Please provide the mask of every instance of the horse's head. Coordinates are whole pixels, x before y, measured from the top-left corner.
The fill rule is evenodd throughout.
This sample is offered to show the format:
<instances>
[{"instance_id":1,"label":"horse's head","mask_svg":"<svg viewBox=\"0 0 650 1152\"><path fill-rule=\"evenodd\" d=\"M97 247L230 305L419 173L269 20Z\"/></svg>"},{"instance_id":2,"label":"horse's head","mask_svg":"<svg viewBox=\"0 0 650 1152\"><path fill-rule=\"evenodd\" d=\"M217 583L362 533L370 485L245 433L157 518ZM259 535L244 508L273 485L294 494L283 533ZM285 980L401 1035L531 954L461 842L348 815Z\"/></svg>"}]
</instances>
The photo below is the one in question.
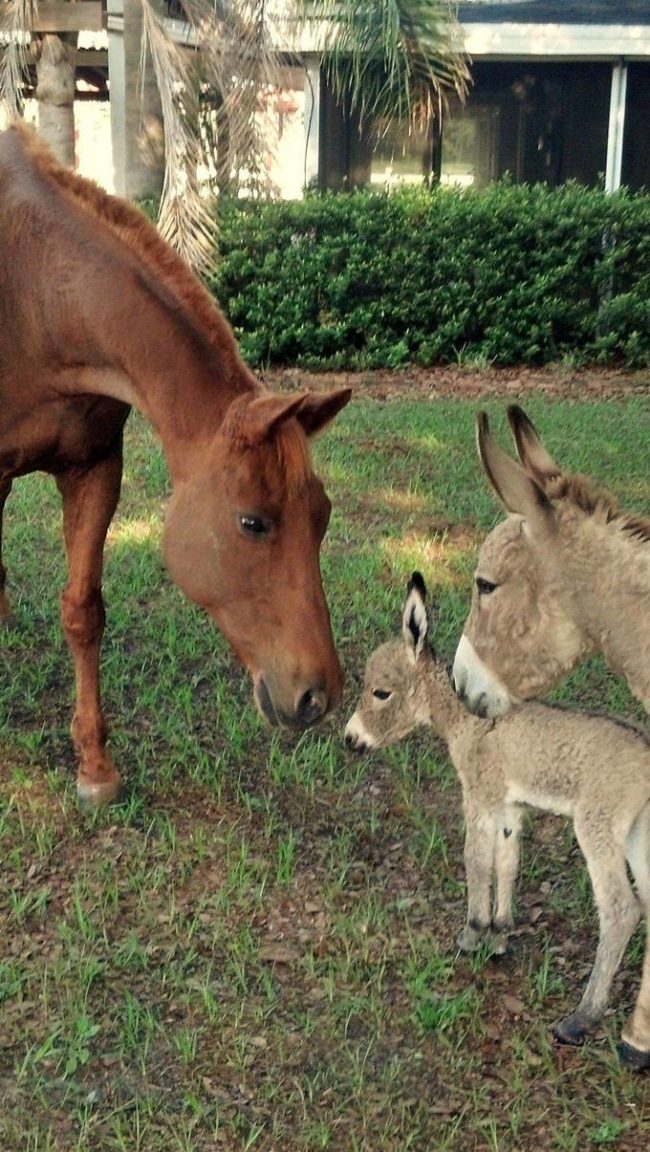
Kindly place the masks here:
<instances>
[{"instance_id":1,"label":"horse's head","mask_svg":"<svg viewBox=\"0 0 650 1152\"><path fill-rule=\"evenodd\" d=\"M246 394L233 401L221 426L184 481L176 485L166 517L164 547L165 559L173 579L188 597L208 610L253 679L256 704L270 723L306 727L321 719L340 700L343 676L334 646L319 566L319 549L329 521L330 504L321 482L312 470L307 439L324 427L351 398L349 388L324 394L281 396L270 393Z\"/></svg>"}]
</instances>

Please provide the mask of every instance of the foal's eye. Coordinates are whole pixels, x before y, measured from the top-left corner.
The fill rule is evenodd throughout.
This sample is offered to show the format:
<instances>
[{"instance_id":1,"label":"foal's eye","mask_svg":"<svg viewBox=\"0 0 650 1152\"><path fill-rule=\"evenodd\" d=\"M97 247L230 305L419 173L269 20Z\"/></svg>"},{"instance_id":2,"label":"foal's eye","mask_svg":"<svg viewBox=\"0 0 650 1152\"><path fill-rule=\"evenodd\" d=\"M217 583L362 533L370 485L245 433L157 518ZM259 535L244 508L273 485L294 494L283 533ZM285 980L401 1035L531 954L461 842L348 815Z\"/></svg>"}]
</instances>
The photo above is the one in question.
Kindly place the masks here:
<instances>
[{"instance_id":1,"label":"foal's eye","mask_svg":"<svg viewBox=\"0 0 650 1152\"><path fill-rule=\"evenodd\" d=\"M388 700L392 694L390 691L381 689L374 689L373 692L373 696L377 699L383 701Z\"/></svg>"},{"instance_id":2,"label":"foal's eye","mask_svg":"<svg viewBox=\"0 0 650 1152\"><path fill-rule=\"evenodd\" d=\"M245 535L258 538L267 534L270 530L270 522L261 517L252 515L239 515L239 524L242 531Z\"/></svg>"},{"instance_id":3,"label":"foal's eye","mask_svg":"<svg viewBox=\"0 0 650 1152\"><path fill-rule=\"evenodd\" d=\"M495 591L497 586L496 584L481 577L477 577L475 583L479 595L488 595Z\"/></svg>"}]
</instances>

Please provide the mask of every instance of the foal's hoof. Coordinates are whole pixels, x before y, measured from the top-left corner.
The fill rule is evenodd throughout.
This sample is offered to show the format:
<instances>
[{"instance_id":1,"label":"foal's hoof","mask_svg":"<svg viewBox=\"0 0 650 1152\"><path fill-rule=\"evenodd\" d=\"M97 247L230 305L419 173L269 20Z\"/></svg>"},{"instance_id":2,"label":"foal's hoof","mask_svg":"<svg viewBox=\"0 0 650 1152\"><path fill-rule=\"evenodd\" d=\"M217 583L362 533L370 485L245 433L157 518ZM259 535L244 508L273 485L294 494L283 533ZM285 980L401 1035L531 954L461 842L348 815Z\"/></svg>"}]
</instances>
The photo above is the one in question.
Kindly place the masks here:
<instances>
[{"instance_id":1,"label":"foal's hoof","mask_svg":"<svg viewBox=\"0 0 650 1152\"><path fill-rule=\"evenodd\" d=\"M112 803L118 803L124 798L124 790L121 778L117 774L116 777L101 781L90 781L82 778L77 780L77 794L79 806L83 810L90 810L108 805Z\"/></svg>"},{"instance_id":2,"label":"foal's hoof","mask_svg":"<svg viewBox=\"0 0 650 1152\"><path fill-rule=\"evenodd\" d=\"M642 1071L650 1068L650 1051L637 1049L625 1041L621 1041L617 1048L618 1055L622 1063L627 1067L635 1071Z\"/></svg>"},{"instance_id":3,"label":"foal's hoof","mask_svg":"<svg viewBox=\"0 0 650 1152\"><path fill-rule=\"evenodd\" d=\"M561 1043L571 1045L578 1045L584 1042L595 1025L580 1013L573 1013L552 1025L552 1032L555 1038Z\"/></svg>"}]
</instances>

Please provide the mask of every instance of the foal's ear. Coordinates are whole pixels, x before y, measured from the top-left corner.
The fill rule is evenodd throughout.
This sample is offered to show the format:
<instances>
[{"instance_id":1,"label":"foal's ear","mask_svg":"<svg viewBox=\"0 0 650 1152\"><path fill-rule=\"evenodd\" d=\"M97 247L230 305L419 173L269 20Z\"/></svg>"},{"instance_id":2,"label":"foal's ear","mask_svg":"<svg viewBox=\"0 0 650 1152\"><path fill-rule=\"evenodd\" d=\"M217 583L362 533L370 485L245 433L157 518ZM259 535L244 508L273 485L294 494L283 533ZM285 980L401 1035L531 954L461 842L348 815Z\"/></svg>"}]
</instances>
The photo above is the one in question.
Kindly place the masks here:
<instances>
[{"instance_id":1,"label":"foal's ear","mask_svg":"<svg viewBox=\"0 0 650 1152\"><path fill-rule=\"evenodd\" d=\"M561 470L545 448L532 422L518 405L510 405L507 410L507 415L514 438L518 456L525 469L537 480L543 484L548 480L561 474Z\"/></svg>"},{"instance_id":2,"label":"foal's ear","mask_svg":"<svg viewBox=\"0 0 650 1152\"><path fill-rule=\"evenodd\" d=\"M476 425L478 453L488 480L507 511L521 515L525 518L533 534L541 532L548 534L553 525L553 512L551 504L540 484L517 462L505 453L498 445L490 433L488 418L486 412L478 412Z\"/></svg>"},{"instance_id":3,"label":"foal's ear","mask_svg":"<svg viewBox=\"0 0 650 1152\"><path fill-rule=\"evenodd\" d=\"M349 401L352 395L352 388L343 388L324 393L310 393L303 395L301 403L295 414L307 436L311 436L321 431L325 426L331 422L338 413Z\"/></svg>"},{"instance_id":4,"label":"foal's ear","mask_svg":"<svg viewBox=\"0 0 650 1152\"><path fill-rule=\"evenodd\" d=\"M416 661L423 649L427 635L428 621L426 605L426 587L420 572L414 572L407 585L407 592L403 610L402 625L402 634L413 662Z\"/></svg>"}]
</instances>

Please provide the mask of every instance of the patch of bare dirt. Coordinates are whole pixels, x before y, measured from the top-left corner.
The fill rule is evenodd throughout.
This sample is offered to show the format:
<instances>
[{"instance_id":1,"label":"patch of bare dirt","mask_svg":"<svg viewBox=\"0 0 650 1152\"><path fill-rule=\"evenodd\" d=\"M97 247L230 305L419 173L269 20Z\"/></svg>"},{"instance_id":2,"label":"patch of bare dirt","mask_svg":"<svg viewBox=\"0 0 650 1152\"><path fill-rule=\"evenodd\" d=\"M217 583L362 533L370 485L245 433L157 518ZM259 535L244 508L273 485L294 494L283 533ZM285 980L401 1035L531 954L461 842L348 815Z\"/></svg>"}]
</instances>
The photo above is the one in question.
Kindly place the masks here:
<instances>
[{"instance_id":1,"label":"patch of bare dirt","mask_svg":"<svg viewBox=\"0 0 650 1152\"><path fill-rule=\"evenodd\" d=\"M624 399L633 394L650 394L650 370L628 371L621 369L588 369L528 368L522 367L481 369L446 366L425 369L414 367L398 371L371 370L362 372L331 372L317 373L294 368L268 370L263 377L268 387L284 390L323 390L348 386L376 400L383 400L432 397L439 398L503 397L509 400L535 392L553 398L572 400Z\"/></svg>"}]
</instances>

